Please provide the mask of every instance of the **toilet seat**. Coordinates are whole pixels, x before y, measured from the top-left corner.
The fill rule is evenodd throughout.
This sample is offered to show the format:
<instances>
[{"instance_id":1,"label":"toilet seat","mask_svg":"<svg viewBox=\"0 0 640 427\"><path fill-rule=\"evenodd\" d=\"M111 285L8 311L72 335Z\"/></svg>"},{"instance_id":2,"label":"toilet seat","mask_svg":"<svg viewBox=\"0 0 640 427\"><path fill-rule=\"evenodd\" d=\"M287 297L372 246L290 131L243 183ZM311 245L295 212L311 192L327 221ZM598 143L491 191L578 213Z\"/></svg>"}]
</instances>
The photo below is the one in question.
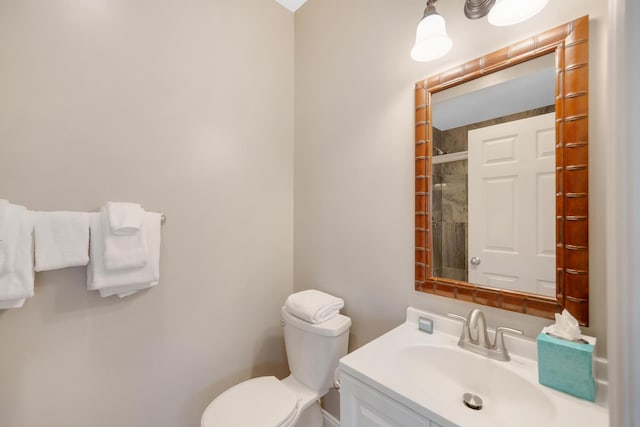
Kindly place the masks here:
<instances>
[{"instance_id":1,"label":"toilet seat","mask_svg":"<svg viewBox=\"0 0 640 427\"><path fill-rule=\"evenodd\" d=\"M251 379L236 385L221 394L208 405L203 414L201 422L201 427L287 427L291 426L296 419L299 411L299 397L276 378L272 376Z\"/></svg>"}]
</instances>

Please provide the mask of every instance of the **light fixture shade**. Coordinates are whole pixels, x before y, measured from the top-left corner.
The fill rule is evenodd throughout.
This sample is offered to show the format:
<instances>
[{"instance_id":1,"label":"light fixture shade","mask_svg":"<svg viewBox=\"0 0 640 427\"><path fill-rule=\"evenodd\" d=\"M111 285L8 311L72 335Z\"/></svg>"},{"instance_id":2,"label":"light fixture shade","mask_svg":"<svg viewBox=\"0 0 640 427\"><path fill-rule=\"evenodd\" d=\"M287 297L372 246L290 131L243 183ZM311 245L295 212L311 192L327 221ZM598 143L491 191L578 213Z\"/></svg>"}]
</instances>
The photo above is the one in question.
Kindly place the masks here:
<instances>
[{"instance_id":1,"label":"light fixture shade","mask_svg":"<svg viewBox=\"0 0 640 427\"><path fill-rule=\"evenodd\" d=\"M516 24L524 21L534 16L542 10L550 0L496 0L495 4L488 14L488 19L489 23L495 26L507 26Z\"/></svg>"},{"instance_id":2,"label":"light fixture shade","mask_svg":"<svg viewBox=\"0 0 640 427\"><path fill-rule=\"evenodd\" d=\"M443 17L436 13L432 13L422 19L417 28L416 37L416 41L411 51L411 56L415 61L424 62L434 60L443 56L452 48L452 41L446 32L446 25Z\"/></svg>"}]
</instances>

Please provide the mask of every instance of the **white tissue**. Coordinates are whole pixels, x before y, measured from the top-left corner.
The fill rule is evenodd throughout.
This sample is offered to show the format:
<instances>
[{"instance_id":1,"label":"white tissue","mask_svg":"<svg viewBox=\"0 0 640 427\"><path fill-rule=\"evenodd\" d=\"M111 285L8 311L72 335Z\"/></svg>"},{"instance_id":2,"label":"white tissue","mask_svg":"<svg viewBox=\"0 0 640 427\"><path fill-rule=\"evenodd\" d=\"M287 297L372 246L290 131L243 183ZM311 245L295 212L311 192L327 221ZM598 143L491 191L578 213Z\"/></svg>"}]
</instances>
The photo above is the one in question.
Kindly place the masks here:
<instances>
[{"instance_id":1,"label":"white tissue","mask_svg":"<svg viewBox=\"0 0 640 427\"><path fill-rule=\"evenodd\" d=\"M564 308L562 314L555 313L555 317L556 323L552 325L543 328L542 332L560 338L571 341L575 341L581 337L581 331L577 320Z\"/></svg>"}]
</instances>

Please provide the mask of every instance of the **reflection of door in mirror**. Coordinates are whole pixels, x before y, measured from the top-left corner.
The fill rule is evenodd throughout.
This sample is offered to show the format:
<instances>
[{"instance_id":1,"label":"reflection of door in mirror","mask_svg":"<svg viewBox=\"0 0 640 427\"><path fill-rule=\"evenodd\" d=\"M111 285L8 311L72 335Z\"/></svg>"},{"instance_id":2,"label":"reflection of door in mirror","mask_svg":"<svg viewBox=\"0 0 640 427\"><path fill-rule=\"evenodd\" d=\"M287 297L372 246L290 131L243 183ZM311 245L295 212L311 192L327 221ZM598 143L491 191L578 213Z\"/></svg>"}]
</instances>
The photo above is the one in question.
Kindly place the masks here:
<instances>
[{"instance_id":1,"label":"reflection of door in mirror","mask_svg":"<svg viewBox=\"0 0 640 427\"><path fill-rule=\"evenodd\" d=\"M555 112L500 124L469 131L469 257L476 260L470 263L469 282L498 288L514 290L551 296L555 294Z\"/></svg>"},{"instance_id":2,"label":"reflection of door in mirror","mask_svg":"<svg viewBox=\"0 0 640 427\"><path fill-rule=\"evenodd\" d=\"M555 295L555 162L555 61L551 54L433 95L432 213L433 276L493 287L551 296ZM542 129L525 130L525 123L534 123ZM474 135L480 135L480 142L473 142ZM531 226L542 221L542 228Z\"/></svg>"},{"instance_id":3,"label":"reflection of door in mirror","mask_svg":"<svg viewBox=\"0 0 640 427\"><path fill-rule=\"evenodd\" d=\"M441 131L434 127L434 149L443 151L433 157L432 225L433 233L433 276L506 289L517 290L551 296L555 291L555 257L554 212L555 206L554 156L555 120L552 105L481 122ZM541 175L541 191L518 187L515 195L523 195L535 190L547 208L540 210L523 209L518 199L510 201L495 191L504 191L504 185L495 185L483 190L477 173L473 173L474 160L481 159L480 147L471 142L472 135L515 124L516 128L527 118L545 117L551 121L551 141L548 133L529 135L529 139L547 137L542 141L522 141L522 137L514 141L523 145L520 151L524 153L543 149L541 143L551 143L551 153L543 151L546 160L540 159L545 167L550 170ZM514 244L495 244L507 238L503 233L507 223L518 223L528 231L532 230L531 223L540 217L545 220L546 228L541 238L522 240L524 236L511 235L510 238L518 238L518 248L515 252L536 252L540 243L552 242L552 250L549 255L546 245L543 257L548 263L550 255L551 275L545 274L535 288L529 284L525 285L519 278L529 274L515 270L511 266L490 261L492 254L514 252ZM512 162L506 158L501 160L495 156L509 156L500 150L518 149L518 147L503 146L491 136L486 155L493 156L488 166L489 171L504 164L508 165ZM531 168L521 160L518 167ZM494 175L491 182L500 181L499 175ZM484 248L487 239L494 243ZM551 176L551 182L542 179ZM512 262L505 258L501 262ZM484 236L481 241L477 240L479 236ZM471 205L475 200L475 209ZM474 212L482 215L470 214Z\"/></svg>"}]
</instances>

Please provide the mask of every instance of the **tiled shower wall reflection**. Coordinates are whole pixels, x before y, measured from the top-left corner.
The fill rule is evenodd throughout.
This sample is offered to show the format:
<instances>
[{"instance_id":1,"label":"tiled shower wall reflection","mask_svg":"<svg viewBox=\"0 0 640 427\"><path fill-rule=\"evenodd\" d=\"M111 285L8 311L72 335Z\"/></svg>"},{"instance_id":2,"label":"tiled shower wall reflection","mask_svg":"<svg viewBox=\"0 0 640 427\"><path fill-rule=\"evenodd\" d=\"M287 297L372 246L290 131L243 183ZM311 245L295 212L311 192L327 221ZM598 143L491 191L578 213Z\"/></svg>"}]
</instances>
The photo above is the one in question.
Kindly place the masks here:
<instances>
[{"instance_id":1,"label":"tiled shower wall reflection","mask_svg":"<svg viewBox=\"0 0 640 427\"><path fill-rule=\"evenodd\" d=\"M457 161L433 165L433 189L432 193L433 219L432 227L433 231L433 275L437 277L443 277L456 280L468 281L467 261L468 205L467 178L467 160Z\"/></svg>"}]
</instances>

